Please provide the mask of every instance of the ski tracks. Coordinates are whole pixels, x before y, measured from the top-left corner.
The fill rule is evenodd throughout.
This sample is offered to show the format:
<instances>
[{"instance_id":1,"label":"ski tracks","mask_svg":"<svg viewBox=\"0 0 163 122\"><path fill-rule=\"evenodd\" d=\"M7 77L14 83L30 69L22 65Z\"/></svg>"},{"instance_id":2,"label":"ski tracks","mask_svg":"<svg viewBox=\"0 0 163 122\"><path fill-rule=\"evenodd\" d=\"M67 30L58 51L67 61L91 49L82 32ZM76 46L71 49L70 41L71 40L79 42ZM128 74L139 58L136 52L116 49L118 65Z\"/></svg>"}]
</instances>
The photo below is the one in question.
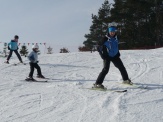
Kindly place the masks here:
<instances>
[{"instance_id":1,"label":"ski tracks","mask_svg":"<svg viewBox=\"0 0 163 122\"><path fill-rule=\"evenodd\" d=\"M85 103L82 104L82 108L80 116L77 122L84 122L88 121L93 122L106 122L107 119L107 122L117 122L115 121L119 120L119 115L121 112L121 102L125 93L121 93L107 92L108 93L99 91L93 92L95 91L89 91L87 95L79 94L83 99L81 100Z\"/></svg>"},{"instance_id":2,"label":"ski tracks","mask_svg":"<svg viewBox=\"0 0 163 122\"><path fill-rule=\"evenodd\" d=\"M144 57L144 59L140 58L139 60L137 59L136 59L130 55L129 55L126 60L132 59L128 67L129 68L128 72L130 72L128 73L133 75L132 76L128 75L130 76L128 77L132 77L131 80L139 79L143 77L149 72L150 68L149 64L150 60L149 59L145 59ZM130 73L131 71L133 73Z\"/></svg>"},{"instance_id":3,"label":"ski tracks","mask_svg":"<svg viewBox=\"0 0 163 122\"><path fill-rule=\"evenodd\" d=\"M79 97L80 95L81 97L83 100L84 101L82 105L83 105L81 112L79 113L82 113L78 115L80 115L78 120L76 121L79 122L85 122L83 118L86 111L88 107L88 99L84 94L83 96L80 92L80 94L78 92Z\"/></svg>"},{"instance_id":4,"label":"ski tracks","mask_svg":"<svg viewBox=\"0 0 163 122\"><path fill-rule=\"evenodd\" d=\"M105 113L105 117L103 116L105 118L101 118L101 116L99 122L104 122L102 121L108 120L108 122L115 122L119 119L119 115L121 111L120 107L121 107L122 96L124 96L125 92L124 94L110 93L106 95L101 102L98 103L99 109L101 109L101 114L104 115Z\"/></svg>"}]
</instances>

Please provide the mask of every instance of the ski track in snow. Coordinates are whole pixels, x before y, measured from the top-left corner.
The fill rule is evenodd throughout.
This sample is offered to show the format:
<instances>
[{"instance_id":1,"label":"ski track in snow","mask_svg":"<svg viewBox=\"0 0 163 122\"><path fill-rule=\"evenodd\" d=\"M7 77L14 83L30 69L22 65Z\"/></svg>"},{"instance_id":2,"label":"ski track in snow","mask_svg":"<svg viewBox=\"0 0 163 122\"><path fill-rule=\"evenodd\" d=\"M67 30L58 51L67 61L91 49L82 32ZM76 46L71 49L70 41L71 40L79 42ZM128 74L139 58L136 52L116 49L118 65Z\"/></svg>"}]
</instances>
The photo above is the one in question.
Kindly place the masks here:
<instances>
[{"instance_id":1,"label":"ski track in snow","mask_svg":"<svg viewBox=\"0 0 163 122\"><path fill-rule=\"evenodd\" d=\"M3 122L75 122L136 122L155 122L153 121L162 122L163 120L162 114L163 106L163 82L162 84L163 76L163 68L162 64L163 60L163 49L160 48L155 50L131 51L121 51L121 58L128 72L129 76L134 83L144 84L148 86L148 89L143 89L128 87L118 84L118 82L122 82L120 73L111 62L110 70L104 81L104 85L109 89L128 89L128 92L124 93L119 93L108 91L107 92L90 90L86 89L81 89L81 87L91 87L102 69L103 64L97 52L91 53L87 52L83 52L63 54L41 55L39 57L39 64L42 70L43 75L50 78L47 83L27 82L23 81L28 75L30 67L26 58L22 58L28 65L21 65L13 66L12 63L18 62L17 56L13 56L10 62L11 64L4 64L4 58L0 58L1 63L0 64L1 71L0 72L0 120ZM37 74L35 69L34 77Z\"/></svg>"}]
</instances>

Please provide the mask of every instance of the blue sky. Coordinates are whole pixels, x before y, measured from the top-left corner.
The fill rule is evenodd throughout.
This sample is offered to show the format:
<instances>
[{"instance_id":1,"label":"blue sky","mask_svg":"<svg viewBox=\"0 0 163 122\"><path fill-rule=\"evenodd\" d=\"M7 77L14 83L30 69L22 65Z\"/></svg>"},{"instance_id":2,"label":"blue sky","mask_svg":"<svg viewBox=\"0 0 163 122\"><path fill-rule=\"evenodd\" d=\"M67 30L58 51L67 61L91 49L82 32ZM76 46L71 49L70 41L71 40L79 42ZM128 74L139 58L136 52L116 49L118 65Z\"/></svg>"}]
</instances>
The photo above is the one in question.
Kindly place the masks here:
<instances>
[{"instance_id":1,"label":"blue sky","mask_svg":"<svg viewBox=\"0 0 163 122\"><path fill-rule=\"evenodd\" d=\"M12 39L14 35L18 34L20 38L19 41L21 43L47 43L47 46L51 45L57 53L61 47L67 47L70 51L77 51L78 46L82 46L85 39L84 36L85 34L89 33L89 28L92 24L91 15L92 13L97 15L98 10L101 6L104 0L0 0L0 42L8 42ZM112 0L109 1L112 2Z\"/></svg>"}]
</instances>

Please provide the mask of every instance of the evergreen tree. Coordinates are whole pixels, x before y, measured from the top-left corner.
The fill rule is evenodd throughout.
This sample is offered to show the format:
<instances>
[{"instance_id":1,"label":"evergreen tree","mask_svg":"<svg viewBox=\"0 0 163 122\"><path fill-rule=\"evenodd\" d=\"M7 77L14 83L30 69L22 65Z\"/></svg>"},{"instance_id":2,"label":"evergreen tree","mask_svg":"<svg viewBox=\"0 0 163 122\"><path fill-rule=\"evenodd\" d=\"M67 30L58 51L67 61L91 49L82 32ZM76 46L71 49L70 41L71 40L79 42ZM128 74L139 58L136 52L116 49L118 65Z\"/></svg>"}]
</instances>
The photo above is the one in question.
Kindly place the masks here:
<instances>
[{"instance_id":1,"label":"evergreen tree","mask_svg":"<svg viewBox=\"0 0 163 122\"><path fill-rule=\"evenodd\" d=\"M48 50L47 54L52 54L53 53L52 50L54 49L49 46L47 49Z\"/></svg>"},{"instance_id":2,"label":"evergreen tree","mask_svg":"<svg viewBox=\"0 0 163 122\"><path fill-rule=\"evenodd\" d=\"M113 8L110 9L110 5L108 1L109 0L105 0L103 5L102 6L99 10L98 15L93 15L92 13L92 24L90 27L90 32L89 34L85 34L86 41L84 41L84 45L91 50L95 44L106 32L109 23L111 22L115 22L118 24L117 29L118 29L118 33L120 36L120 41L125 42L127 42L124 44L119 46L124 49L132 48L136 48L153 46L159 46L163 45L163 1L161 0L114 0Z\"/></svg>"},{"instance_id":3,"label":"evergreen tree","mask_svg":"<svg viewBox=\"0 0 163 122\"><path fill-rule=\"evenodd\" d=\"M21 55L26 57L28 53L28 50L26 46L24 44L20 50L20 53Z\"/></svg>"},{"instance_id":4,"label":"evergreen tree","mask_svg":"<svg viewBox=\"0 0 163 122\"><path fill-rule=\"evenodd\" d=\"M98 15L93 15L92 13L92 26L91 24L89 31L90 29L90 33L89 34L85 34L86 41L83 42L83 43L85 46L87 48L91 50L92 50L92 49L97 42L98 41L102 38L102 36L106 34L106 31L108 27L110 12L110 5L112 4L109 4L108 0L105 0L103 4L102 3L102 7L99 10Z\"/></svg>"},{"instance_id":5,"label":"evergreen tree","mask_svg":"<svg viewBox=\"0 0 163 122\"><path fill-rule=\"evenodd\" d=\"M148 31L146 30L149 30L149 26L148 25L149 19L148 17L151 10L151 3L145 0L136 0L138 1L130 0L115 0L115 4L113 5L113 9L111 10L111 14L113 18L114 19L119 23L119 27L121 30L121 41L125 41L127 45L125 45L127 49L128 48L133 48L139 46L137 45L142 46L147 45L144 43L148 38L149 34L150 35L152 34ZM148 40L147 42L149 42Z\"/></svg>"},{"instance_id":6,"label":"evergreen tree","mask_svg":"<svg viewBox=\"0 0 163 122\"><path fill-rule=\"evenodd\" d=\"M157 24L155 29L156 31L156 41L157 45L160 45L158 46L163 45L163 28L162 30L163 26L163 0L154 0L154 4L155 2L154 6L155 4L154 9L155 12L153 13L155 13L156 23Z\"/></svg>"},{"instance_id":7,"label":"evergreen tree","mask_svg":"<svg viewBox=\"0 0 163 122\"><path fill-rule=\"evenodd\" d=\"M8 47L7 43L4 43L4 45L3 52L5 57L7 57L8 56L7 51L7 45Z\"/></svg>"},{"instance_id":8,"label":"evergreen tree","mask_svg":"<svg viewBox=\"0 0 163 122\"><path fill-rule=\"evenodd\" d=\"M115 0L115 4L112 6L115 7L111 10L111 14L113 18L113 19L117 20L121 29L121 40L126 42L125 48L134 48L150 46L154 46L157 38L161 29L157 29L158 25L160 27L163 25L158 23L160 22L156 22L156 16L158 13L156 7L155 2L160 0L119 0ZM120 17L120 19L117 18ZM158 32L155 31L158 30Z\"/></svg>"}]
</instances>

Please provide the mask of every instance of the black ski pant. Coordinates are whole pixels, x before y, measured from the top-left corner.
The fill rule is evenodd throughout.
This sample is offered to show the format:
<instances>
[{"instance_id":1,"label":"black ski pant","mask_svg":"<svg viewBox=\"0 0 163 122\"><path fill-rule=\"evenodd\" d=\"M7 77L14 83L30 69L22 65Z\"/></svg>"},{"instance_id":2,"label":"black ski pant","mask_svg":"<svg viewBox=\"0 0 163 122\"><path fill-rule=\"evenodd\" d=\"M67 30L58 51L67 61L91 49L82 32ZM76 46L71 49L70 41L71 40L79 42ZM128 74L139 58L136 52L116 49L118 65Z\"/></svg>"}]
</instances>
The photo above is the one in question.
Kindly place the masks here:
<instances>
[{"instance_id":1,"label":"black ski pant","mask_svg":"<svg viewBox=\"0 0 163 122\"><path fill-rule=\"evenodd\" d=\"M38 75L42 75L40 66L36 63L31 63L30 61L29 65L30 63L30 70L29 77L33 77L34 70L36 67Z\"/></svg>"},{"instance_id":2,"label":"black ski pant","mask_svg":"<svg viewBox=\"0 0 163 122\"><path fill-rule=\"evenodd\" d=\"M126 69L123 64L120 58L118 56L117 58L110 60L104 60L103 62L104 66L96 81L96 84L102 84L106 75L109 71L110 67L110 63L111 61L114 65L114 66L118 68L120 72L123 79L124 80L128 80L129 79L128 76Z\"/></svg>"},{"instance_id":3,"label":"black ski pant","mask_svg":"<svg viewBox=\"0 0 163 122\"><path fill-rule=\"evenodd\" d=\"M7 58L8 62L11 57L13 52L14 51L17 56L20 62L21 61L22 61L21 57L17 50L10 50L10 52Z\"/></svg>"}]
</instances>

